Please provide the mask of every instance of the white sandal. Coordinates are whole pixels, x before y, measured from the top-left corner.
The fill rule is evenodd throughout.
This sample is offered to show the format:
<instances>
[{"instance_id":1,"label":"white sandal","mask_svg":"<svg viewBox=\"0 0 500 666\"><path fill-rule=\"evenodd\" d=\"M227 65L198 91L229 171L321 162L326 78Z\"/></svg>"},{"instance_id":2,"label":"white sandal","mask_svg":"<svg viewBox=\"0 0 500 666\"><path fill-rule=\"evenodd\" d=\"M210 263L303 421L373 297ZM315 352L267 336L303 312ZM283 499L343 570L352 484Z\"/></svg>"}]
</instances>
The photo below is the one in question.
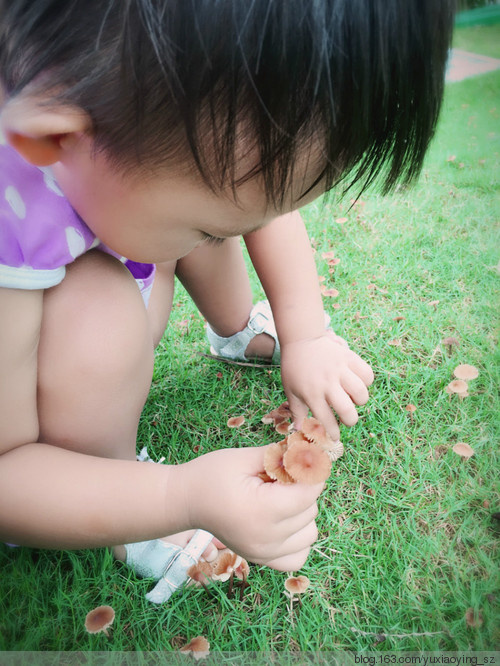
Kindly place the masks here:
<instances>
[{"instance_id":1,"label":"white sandal","mask_svg":"<svg viewBox=\"0 0 500 666\"><path fill-rule=\"evenodd\" d=\"M125 544L126 556L125 564L134 570L137 575L146 578L153 578L158 581L155 587L146 595L146 599L154 603L162 603L168 600L172 594L183 586L188 577L187 571L192 565L197 563L204 551L213 539L213 535L204 530L198 529L184 548L158 539L148 541ZM148 454L145 446L136 457L138 461L155 463Z\"/></svg>"},{"instance_id":2,"label":"white sandal","mask_svg":"<svg viewBox=\"0 0 500 666\"><path fill-rule=\"evenodd\" d=\"M254 359L248 359L245 354L247 348L252 339L259 334L266 333L274 339L275 343L271 363L276 364L280 364L280 348L271 308L268 301L261 301L254 305L250 313L249 321L244 329L229 337L222 337L216 334L207 322L206 333L211 346L211 353L215 356L234 361L248 361Z\"/></svg>"},{"instance_id":3,"label":"white sandal","mask_svg":"<svg viewBox=\"0 0 500 666\"><path fill-rule=\"evenodd\" d=\"M280 347L273 316L269 302L267 300L261 301L254 305L250 313L249 321L244 329L229 337L222 337L216 334L208 323L206 326L206 334L211 346L210 350L213 355L227 360L236 361L251 361L255 359L248 359L245 354L248 345L253 338L261 333L265 333L273 338L275 342L274 350L270 363L279 365L281 356L280 351ZM325 328L328 328L330 321L330 316L324 313L325 319Z\"/></svg>"}]
</instances>

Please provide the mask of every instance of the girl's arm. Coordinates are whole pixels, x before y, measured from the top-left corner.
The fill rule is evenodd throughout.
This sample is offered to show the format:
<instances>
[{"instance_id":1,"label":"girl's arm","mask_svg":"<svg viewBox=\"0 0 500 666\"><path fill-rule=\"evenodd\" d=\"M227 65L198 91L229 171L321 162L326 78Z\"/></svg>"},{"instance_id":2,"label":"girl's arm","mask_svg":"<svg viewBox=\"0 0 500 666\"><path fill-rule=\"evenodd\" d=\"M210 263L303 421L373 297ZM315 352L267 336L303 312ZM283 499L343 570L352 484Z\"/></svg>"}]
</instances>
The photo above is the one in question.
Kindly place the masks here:
<instances>
[{"instance_id":1,"label":"girl's arm","mask_svg":"<svg viewBox=\"0 0 500 666\"><path fill-rule=\"evenodd\" d=\"M108 546L163 537L176 532L199 527L209 530L235 551L253 561L285 570L295 570L301 567L317 534L314 521L317 511L316 500L323 486L266 484L257 476L263 469L264 447L221 450L202 456L181 465L166 465L100 458L39 442L36 392L37 382L37 352L43 303L43 291L0 290L0 539L22 545L51 548L79 548Z\"/></svg>"},{"instance_id":2,"label":"girl's arm","mask_svg":"<svg viewBox=\"0 0 500 666\"><path fill-rule=\"evenodd\" d=\"M166 502L166 494L176 486L169 467L103 459L73 452L38 442L37 389L37 355L43 304L43 291L0 288L0 538L20 544L45 547L67 547L72 548L116 544L164 535L167 525L176 531L178 526L184 528L185 517L174 501Z\"/></svg>"},{"instance_id":3,"label":"girl's arm","mask_svg":"<svg viewBox=\"0 0 500 666\"><path fill-rule=\"evenodd\" d=\"M325 328L323 308L316 268L305 226L299 213L295 212L279 217L263 228L244 236L249 253L272 307L281 347L281 358L283 383L297 427L310 410L325 426L333 438L339 438L338 425L332 413L332 407L345 425L353 425L359 419L354 405L364 404L368 398L367 388L373 380L373 374L369 366L336 337L331 331L327 332Z\"/></svg>"}]
</instances>

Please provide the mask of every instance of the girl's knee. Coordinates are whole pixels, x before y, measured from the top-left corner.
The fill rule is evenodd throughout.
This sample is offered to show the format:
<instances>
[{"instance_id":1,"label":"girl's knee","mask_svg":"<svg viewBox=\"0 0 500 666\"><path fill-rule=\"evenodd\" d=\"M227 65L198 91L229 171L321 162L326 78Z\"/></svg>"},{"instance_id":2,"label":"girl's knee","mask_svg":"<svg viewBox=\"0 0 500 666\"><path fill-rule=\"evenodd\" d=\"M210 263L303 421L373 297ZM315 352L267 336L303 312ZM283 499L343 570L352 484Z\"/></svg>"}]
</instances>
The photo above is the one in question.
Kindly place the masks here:
<instances>
[{"instance_id":1,"label":"girl's knee","mask_svg":"<svg viewBox=\"0 0 500 666\"><path fill-rule=\"evenodd\" d=\"M138 419L149 389L153 364L153 346L147 314L137 285L127 269L117 260L100 252L92 252L85 255L68 267L63 283L46 291L38 357L39 418L41 433L54 441L69 437L68 431L81 430L91 439L90 431L95 430L94 436L106 440L109 433L105 433L119 417L121 422Z\"/></svg>"},{"instance_id":2,"label":"girl's knee","mask_svg":"<svg viewBox=\"0 0 500 666\"><path fill-rule=\"evenodd\" d=\"M56 355L68 364L67 370L72 369L76 372L85 370L85 374L93 368L98 373L111 365L117 371L125 370L128 364L153 348L146 311L139 291L135 281L126 268L117 260L100 252L93 252L83 257L68 268L66 277L59 286L47 291L45 296L39 355L40 368L44 368L44 355Z\"/></svg>"}]
</instances>

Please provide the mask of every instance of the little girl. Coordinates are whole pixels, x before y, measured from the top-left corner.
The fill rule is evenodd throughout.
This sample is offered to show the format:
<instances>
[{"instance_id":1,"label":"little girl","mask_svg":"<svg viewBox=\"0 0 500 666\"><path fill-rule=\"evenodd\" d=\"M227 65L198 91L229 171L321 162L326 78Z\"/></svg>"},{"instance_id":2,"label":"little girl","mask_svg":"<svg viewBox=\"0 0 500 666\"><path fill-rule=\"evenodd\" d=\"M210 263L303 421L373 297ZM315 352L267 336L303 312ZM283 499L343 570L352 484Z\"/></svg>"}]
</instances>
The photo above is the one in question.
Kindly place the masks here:
<instances>
[{"instance_id":1,"label":"little girl","mask_svg":"<svg viewBox=\"0 0 500 666\"><path fill-rule=\"evenodd\" d=\"M281 360L282 381L297 427L309 411L338 439L337 415L344 424L353 425L373 377L370 367L326 327L315 267L305 228L297 209L337 185L361 189L382 172L385 190L417 176L438 117L452 23L452 0L227 0L132 0L125 2L94 0L6 0L0 3L1 128L5 139L0 151L0 539L45 549L114 546L116 554L140 572L148 571L145 552L158 551L157 542L185 544L191 529L206 529L245 558L285 571L301 568L316 537L316 500L323 486L265 484L259 479L265 447L220 450L176 466L146 464L136 461L136 431L152 376L154 347L164 333L171 306L175 275L182 281L208 322L208 334L215 354L232 358L267 357ZM242 236L269 301L254 308L238 237ZM208 558L221 541L215 540L204 553ZM155 565L159 577L170 555Z\"/></svg>"}]
</instances>

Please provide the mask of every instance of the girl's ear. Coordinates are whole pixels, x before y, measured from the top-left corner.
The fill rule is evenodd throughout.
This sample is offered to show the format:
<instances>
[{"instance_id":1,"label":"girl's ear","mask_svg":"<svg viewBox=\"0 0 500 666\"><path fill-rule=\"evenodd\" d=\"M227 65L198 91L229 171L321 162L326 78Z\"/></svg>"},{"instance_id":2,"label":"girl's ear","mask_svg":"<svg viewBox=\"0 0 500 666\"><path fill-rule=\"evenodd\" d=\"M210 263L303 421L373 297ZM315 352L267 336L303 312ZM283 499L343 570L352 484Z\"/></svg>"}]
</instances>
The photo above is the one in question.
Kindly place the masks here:
<instances>
[{"instance_id":1,"label":"girl's ear","mask_svg":"<svg viewBox=\"0 0 500 666\"><path fill-rule=\"evenodd\" d=\"M0 127L8 143L26 160L36 166L45 166L50 165L60 160L65 149L77 135L91 128L90 118L83 110L77 107L64 105L54 106L43 105L36 97L21 94L6 103L0 116Z\"/></svg>"}]
</instances>

